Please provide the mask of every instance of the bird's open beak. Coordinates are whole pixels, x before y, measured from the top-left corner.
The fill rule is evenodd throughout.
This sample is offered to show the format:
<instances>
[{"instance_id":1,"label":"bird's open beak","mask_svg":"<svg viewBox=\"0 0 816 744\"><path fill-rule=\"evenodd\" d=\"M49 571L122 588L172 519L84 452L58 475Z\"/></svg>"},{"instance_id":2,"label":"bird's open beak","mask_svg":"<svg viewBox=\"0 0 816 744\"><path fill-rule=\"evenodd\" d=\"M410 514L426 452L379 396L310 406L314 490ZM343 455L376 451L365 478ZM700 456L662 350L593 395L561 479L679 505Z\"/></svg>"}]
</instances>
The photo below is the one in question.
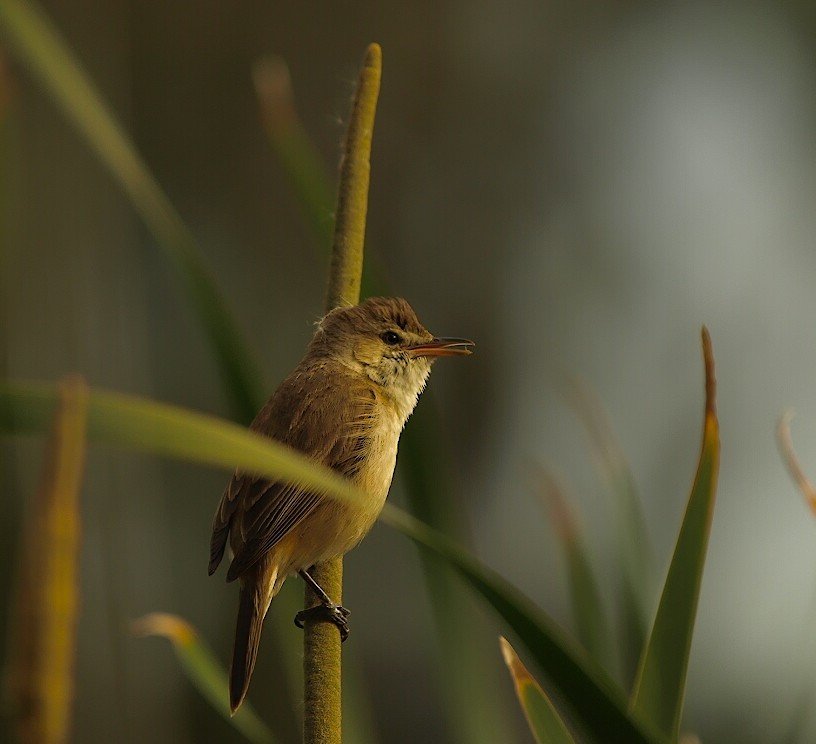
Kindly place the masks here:
<instances>
[{"instance_id":1,"label":"bird's open beak","mask_svg":"<svg viewBox=\"0 0 816 744\"><path fill-rule=\"evenodd\" d=\"M435 338L428 342L412 346L405 349L412 355L418 357L428 357L451 356L468 355L472 353L472 347L476 346L472 341L458 338Z\"/></svg>"}]
</instances>

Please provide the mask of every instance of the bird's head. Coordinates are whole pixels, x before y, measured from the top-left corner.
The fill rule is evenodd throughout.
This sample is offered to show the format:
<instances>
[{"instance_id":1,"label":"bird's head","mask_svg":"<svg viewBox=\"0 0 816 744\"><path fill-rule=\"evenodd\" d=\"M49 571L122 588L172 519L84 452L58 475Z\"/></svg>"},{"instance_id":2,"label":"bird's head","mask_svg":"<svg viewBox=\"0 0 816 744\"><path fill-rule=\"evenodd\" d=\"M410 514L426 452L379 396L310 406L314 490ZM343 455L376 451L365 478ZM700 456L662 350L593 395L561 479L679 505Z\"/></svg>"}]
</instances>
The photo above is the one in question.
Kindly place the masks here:
<instances>
[{"instance_id":1,"label":"bird's head","mask_svg":"<svg viewBox=\"0 0 816 744\"><path fill-rule=\"evenodd\" d=\"M326 315L320 322L309 352L327 356L375 382L395 403L407 419L427 380L435 357L467 355L472 353L473 342L458 338L436 338L422 326L410 305L404 299L375 297L355 306L337 308Z\"/></svg>"}]
</instances>

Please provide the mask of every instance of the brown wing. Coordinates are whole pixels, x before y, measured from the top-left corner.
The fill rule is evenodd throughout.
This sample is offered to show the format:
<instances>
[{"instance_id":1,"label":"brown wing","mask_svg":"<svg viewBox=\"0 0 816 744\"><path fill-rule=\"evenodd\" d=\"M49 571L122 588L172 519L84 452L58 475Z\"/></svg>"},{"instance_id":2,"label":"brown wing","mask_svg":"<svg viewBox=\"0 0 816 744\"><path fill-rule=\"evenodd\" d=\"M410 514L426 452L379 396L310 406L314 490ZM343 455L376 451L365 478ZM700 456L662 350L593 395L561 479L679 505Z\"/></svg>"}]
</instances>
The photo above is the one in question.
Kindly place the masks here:
<instances>
[{"instance_id":1,"label":"brown wing","mask_svg":"<svg viewBox=\"0 0 816 744\"><path fill-rule=\"evenodd\" d=\"M366 439L376 403L373 386L360 383L358 378L347 375L339 376L336 366L329 375L320 365L310 368L299 367L281 385L250 427L285 443L349 477L354 477L364 457ZM230 532L238 529L241 540L233 540L235 555L227 575L228 582L239 577L315 509L324 497L290 484L274 482L252 475L236 472L225 490L214 519L210 555L209 573L213 574L222 559Z\"/></svg>"}]
</instances>

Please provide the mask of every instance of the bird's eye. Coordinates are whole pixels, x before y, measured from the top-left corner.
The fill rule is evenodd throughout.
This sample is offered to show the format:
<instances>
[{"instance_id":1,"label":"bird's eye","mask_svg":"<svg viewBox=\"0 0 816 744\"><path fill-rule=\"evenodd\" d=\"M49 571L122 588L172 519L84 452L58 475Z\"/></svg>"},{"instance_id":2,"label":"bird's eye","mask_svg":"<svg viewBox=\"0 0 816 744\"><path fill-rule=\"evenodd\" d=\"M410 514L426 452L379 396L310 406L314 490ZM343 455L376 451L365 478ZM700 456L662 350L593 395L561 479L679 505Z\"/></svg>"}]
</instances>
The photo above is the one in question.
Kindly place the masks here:
<instances>
[{"instance_id":1,"label":"bird's eye","mask_svg":"<svg viewBox=\"0 0 816 744\"><path fill-rule=\"evenodd\" d=\"M391 345L395 345L401 342L401 337L396 332L392 331L385 331L381 336L381 338L386 344Z\"/></svg>"}]
</instances>

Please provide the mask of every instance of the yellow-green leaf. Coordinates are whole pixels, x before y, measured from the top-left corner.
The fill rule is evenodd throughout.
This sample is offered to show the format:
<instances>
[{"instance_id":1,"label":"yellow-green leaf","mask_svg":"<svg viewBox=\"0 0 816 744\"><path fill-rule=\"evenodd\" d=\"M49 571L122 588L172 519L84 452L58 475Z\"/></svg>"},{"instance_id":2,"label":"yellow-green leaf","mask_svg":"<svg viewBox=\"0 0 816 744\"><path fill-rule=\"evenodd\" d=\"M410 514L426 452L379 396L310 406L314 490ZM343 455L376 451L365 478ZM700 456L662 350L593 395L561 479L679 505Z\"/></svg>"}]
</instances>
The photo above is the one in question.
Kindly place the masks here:
<instances>
[{"instance_id":1,"label":"yellow-green leaf","mask_svg":"<svg viewBox=\"0 0 816 744\"><path fill-rule=\"evenodd\" d=\"M40 487L28 510L14 607L16 611L8 677L19 737L21 744L61 744L68 741L74 690L74 674L78 596L78 559L80 539L79 499L86 454L87 387L82 379L74 378L61 383L56 394L56 408Z\"/></svg>"},{"instance_id":2,"label":"yellow-green leaf","mask_svg":"<svg viewBox=\"0 0 816 744\"><path fill-rule=\"evenodd\" d=\"M641 660L632 699L632 710L641 719L649 722L672 741L677 739L682 711L689 654L715 500L720 453L719 431L716 413L714 363L710 337L704 327L702 337L705 366L706 394L703 439L697 471L653 626Z\"/></svg>"},{"instance_id":3,"label":"yellow-green leaf","mask_svg":"<svg viewBox=\"0 0 816 744\"><path fill-rule=\"evenodd\" d=\"M126 447L228 469L236 468L299 484L336 497L359 501L363 498L357 489L347 480L289 447L230 422L170 405L112 392L93 391L89 393L88 434L91 441ZM0 428L8 432L27 433L42 431L55 405L56 397L53 387L47 384L5 382L0 385Z\"/></svg>"},{"instance_id":4,"label":"yellow-green leaf","mask_svg":"<svg viewBox=\"0 0 816 744\"><path fill-rule=\"evenodd\" d=\"M508 641L500 636L500 645L503 657L514 682L516 693L531 730L538 744L575 744L575 740L570 733L551 700L525 667Z\"/></svg>"},{"instance_id":5,"label":"yellow-green leaf","mask_svg":"<svg viewBox=\"0 0 816 744\"><path fill-rule=\"evenodd\" d=\"M209 647L205 644L192 626L182 618L172 614L152 613L132 623L132 632L139 636L161 636L171 641L175 652L187 677L205 699L240 731L247 739L255 744L272 744L275 740L271 732L246 700L234 716L230 716L227 676Z\"/></svg>"}]
</instances>

